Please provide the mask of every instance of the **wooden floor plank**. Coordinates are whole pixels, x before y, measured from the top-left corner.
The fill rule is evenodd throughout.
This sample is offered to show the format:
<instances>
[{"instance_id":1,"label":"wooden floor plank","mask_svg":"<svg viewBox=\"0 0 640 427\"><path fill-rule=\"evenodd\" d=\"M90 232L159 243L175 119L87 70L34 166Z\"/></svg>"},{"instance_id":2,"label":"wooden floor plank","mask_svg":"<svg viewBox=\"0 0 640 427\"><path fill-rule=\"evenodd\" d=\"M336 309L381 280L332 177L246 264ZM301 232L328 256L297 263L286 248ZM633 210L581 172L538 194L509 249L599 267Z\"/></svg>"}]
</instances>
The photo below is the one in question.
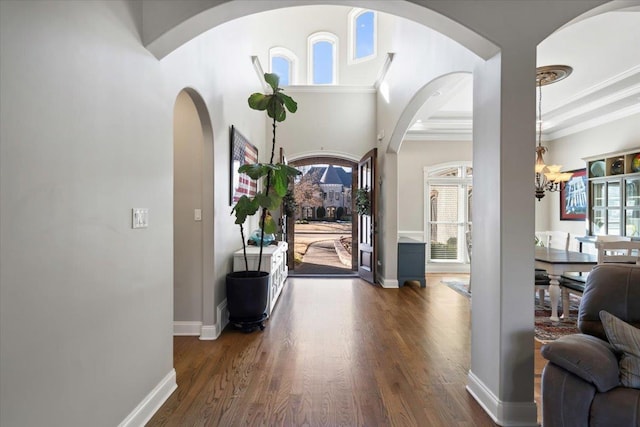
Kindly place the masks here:
<instances>
[{"instance_id":1,"label":"wooden floor plank","mask_svg":"<svg viewBox=\"0 0 640 427\"><path fill-rule=\"evenodd\" d=\"M470 300L441 284L437 277L431 277L426 288L410 285L397 289L381 289L358 279L290 278L276 309L263 332L243 333L227 328L216 341L201 341L196 337L174 337L174 363L177 374L178 388L149 422L148 426L397 426L496 426L465 389L470 361ZM539 399L539 376L545 361L536 355L536 399Z\"/></svg>"}]
</instances>

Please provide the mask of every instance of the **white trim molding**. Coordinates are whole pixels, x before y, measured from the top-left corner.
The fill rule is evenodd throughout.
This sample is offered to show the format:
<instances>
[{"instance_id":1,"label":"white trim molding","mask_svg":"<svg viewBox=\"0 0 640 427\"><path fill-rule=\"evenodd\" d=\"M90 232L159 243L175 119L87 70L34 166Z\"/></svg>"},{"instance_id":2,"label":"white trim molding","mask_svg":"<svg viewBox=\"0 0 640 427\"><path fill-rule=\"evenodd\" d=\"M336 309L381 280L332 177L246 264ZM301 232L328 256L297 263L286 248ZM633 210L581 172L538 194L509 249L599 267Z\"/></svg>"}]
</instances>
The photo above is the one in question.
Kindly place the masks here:
<instances>
[{"instance_id":1,"label":"white trim molding","mask_svg":"<svg viewBox=\"0 0 640 427\"><path fill-rule=\"evenodd\" d=\"M172 369L137 406L119 425L119 427L133 427L144 426L177 388L176 375L175 369Z\"/></svg>"},{"instance_id":2,"label":"white trim molding","mask_svg":"<svg viewBox=\"0 0 640 427\"><path fill-rule=\"evenodd\" d=\"M198 321L174 321L173 334L175 336L198 336L201 334L202 322Z\"/></svg>"},{"instance_id":3,"label":"white trim molding","mask_svg":"<svg viewBox=\"0 0 640 427\"><path fill-rule=\"evenodd\" d=\"M535 401L529 402L504 402L499 400L491 391L473 372L469 371L467 390L493 420L497 424L502 426L525 427L529 427L538 426L537 421L537 411Z\"/></svg>"},{"instance_id":4,"label":"white trim molding","mask_svg":"<svg viewBox=\"0 0 640 427\"><path fill-rule=\"evenodd\" d=\"M288 158L288 162L293 162L299 160L310 158L321 157L331 157L350 161L355 162L359 162L360 158L350 153L328 150L322 150L318 151L314 151L302 152Z\"/></svg>"},{"instance_id":5,"label":"white trim molding","mask_svg":"<svg viewBox=\"0 0 640 427\"><path fill-rule=\"evenodd\" d=\"M219 329L216 325L203 325L201 329L199 339L202 340L214 340L218 338L220 334Z\"/></svg>"},{"instance_id":6,"label":"white trim molding","mask_svg":"<svg viewBox=\"0 0 640 427\"><path fill-rule=\"evenodd\" d=\"M384 288L399 288L399 283L397 279L386 279L380 275L379 280L379 284Z\"/></svg>"},{"instance_id":7,"label":"white trim molding","mask_svg":"<svg viewBox=\"0 0 640 427\"><path fill-rule=\"evenodd\" d=\"M227 308L227 301L225 298L216 308L216 325L206 325L202 326L200 337L200 340L215 340L219 337L226 326L229 322L229 314Z\"/></svg>"},{"instance_id":8,"label":"white trim molding","mask_svg":"<svg viewBox=\"0 0 640 427\"><path fill-rule=\"evenodd\" d=\"M199 336L199 340L214 340L219 337L226 326L229 322L229 314L227 308L227 301L226 299L218 305L216 309L216 324L212 325L203 325L203 323L199 321L174 321L174 336Z\"/></svg>"},{"instance_id":9,"label":"white trim molding","mask_svg":"<svg viewBox=\"0 0 640 427\"><path fill-rule=\"evenodd\" d=\"M270 88L264 79L264 70L258 57L256 56L251 56L251 59L253 67L259 82L265 92L269 92Z\"/></svg>"}]
</instances>

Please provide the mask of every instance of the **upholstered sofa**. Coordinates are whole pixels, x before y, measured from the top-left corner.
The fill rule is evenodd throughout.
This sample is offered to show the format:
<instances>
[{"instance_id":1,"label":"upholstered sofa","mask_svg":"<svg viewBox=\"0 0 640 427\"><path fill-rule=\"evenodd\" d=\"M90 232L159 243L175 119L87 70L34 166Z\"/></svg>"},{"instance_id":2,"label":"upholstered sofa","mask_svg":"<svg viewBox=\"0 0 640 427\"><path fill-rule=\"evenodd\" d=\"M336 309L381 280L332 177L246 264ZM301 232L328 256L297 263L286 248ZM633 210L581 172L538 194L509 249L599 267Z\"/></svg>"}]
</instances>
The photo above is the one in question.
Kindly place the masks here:
<instances>
[{"instance_id":1,"label":"upholstered sofa","mask_svg":"<svg viewBox=\"0 0 640 427\"><path fill-rule=\"evenodd\" d=\"M637 330L640 326L640 267L620 265L598 265L588 276L578 315L578 327L582 333L563 337L544 345L541 350L543 357L549 361L542 372L542 401L543 427L627 426L640 427L640 389L624 386L620 379L623 371L623 382L628 383L628 354L620 352L620 343L611 322L612 318L637 340ZM613 338L610 343L606 334Z\"/></svg>"}]
</instances>

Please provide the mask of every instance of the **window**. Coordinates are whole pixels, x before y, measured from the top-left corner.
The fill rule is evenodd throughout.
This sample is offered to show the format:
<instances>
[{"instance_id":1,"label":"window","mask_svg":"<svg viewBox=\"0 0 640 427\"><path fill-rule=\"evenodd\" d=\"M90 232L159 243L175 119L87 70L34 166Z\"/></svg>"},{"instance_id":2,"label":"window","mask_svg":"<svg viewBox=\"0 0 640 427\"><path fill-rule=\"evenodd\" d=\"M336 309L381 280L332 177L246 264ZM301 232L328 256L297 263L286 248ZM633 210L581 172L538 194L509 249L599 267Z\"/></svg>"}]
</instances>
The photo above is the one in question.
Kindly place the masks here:
<instances>
[{"instance_id":1,"label":"window","mask_svg":"<svg viewBox=\"0 0 640 427\"><path fill-rule=\"evenodd\" d=\"M640 166L636 165L636 158L640 159L640 153L635 150L631 152L614 153L603 157L588 160L586 173L588 185L587 216L590 235L611 235L626 236L636 238L640 235ZM583 205L584 201L579 199L577 205ZM565 189L566 194L570 193Z\"/></svg>"},{"instance_id":2,"label":"window","mask_svg":"<svg viewBox=\"0 0 640 427\"><path fill-rule=\"evenodd\" d=\"M297 74L297 65L298 61L296 55L288 49L283 47L274 47L269 49L270 65L270 72L278 75L280 79L280 86L286 86L296 84Z\"/></svg>"},{"instance_id":3,"label":"window","mask_svg":"<svg viewBox=\"0 0 640 427\"><path fill-rule=\"evenodd\" d=\"M377 53L377 34L376 15L373 11L361 9L353 9L349 15L349 33L350 37L349 50L349 61L353 63L375 58Z\"/></svg>"},{"instance_id":4,"label":"window","mask_svg":"<svg viewBox=\"0 0 640 427\"><path fill-rule=\"evenodd\" d=\"M312 218L313 218L314 211L314 207L310 207L306 206L308 207L303 207L303 218L307 219Z\"/></svg>"},{"instance_id":5,"label":"window","mask_svg":"<svg viewBox=\"0 0 640 427\"><path fill-rule=\"evenodd\" d=\"M290 62L286 58L279 56L273 56L271 63L271 72L278 75L280 80L279 81L281 86L288 86L290 83L290 74L291 66Z\"/></svg>"},{"instance_id":6,"label":"window","mask_svg":"<svg viewBox=\"0 0 640 427\"><path fill-rule=\"evenodd\" d=\"M337 48L338 38L334 34L325 32L319 32L310 36L308 40L308 78L309 84L320 85L337 84Z\"/></svg>"},{"instance_id":7,"label":"window","mask_svg":"<svg viewBox=\"0 0 640 427\"><path fill-rule=\"evenodd\" d=\"M465 244L466 240L466 232L471 229L472 219L472 168L465 164L448 164L429 168L425 168L425 188L427 204L425 211L425 239L428 243L428 256L429 262L451 262L464 263L469 262Z\"/></svg>"}]
</instances>

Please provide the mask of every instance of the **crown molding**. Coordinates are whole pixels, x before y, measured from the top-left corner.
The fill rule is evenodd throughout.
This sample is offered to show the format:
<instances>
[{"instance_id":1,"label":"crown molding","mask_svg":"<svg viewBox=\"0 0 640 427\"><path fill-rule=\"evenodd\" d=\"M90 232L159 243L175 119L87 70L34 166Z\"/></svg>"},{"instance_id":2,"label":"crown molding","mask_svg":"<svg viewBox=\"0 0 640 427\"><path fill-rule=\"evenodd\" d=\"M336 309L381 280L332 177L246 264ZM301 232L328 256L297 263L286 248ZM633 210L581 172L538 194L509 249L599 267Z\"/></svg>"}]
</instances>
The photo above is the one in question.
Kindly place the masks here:
<instances>
[{"instance_id":1,"label":"crown molding","mask_svg":"<svg viewBox=\"0 0 640 427\"><path fill-rule=\"evenodd\" d=\"M568 98L563 105L543 114L543 140L547 141L556 139L580 132L640 113L640 64L578 93ZM472 118L460 112L440 112L442 113L410 128L404 139L409 140L472 140Z\"/></svg>"}]
</instances>

